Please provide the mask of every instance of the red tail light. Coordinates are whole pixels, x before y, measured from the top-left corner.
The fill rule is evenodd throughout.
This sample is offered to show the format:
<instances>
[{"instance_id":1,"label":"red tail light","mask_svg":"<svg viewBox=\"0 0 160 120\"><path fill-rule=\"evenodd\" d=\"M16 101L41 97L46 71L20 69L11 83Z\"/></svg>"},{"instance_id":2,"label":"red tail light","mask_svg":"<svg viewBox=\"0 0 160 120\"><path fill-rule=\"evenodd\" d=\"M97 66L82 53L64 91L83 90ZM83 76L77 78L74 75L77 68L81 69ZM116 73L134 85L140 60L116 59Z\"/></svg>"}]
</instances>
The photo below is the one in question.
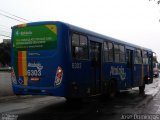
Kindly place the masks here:
<instances>
[{"instance_id":1,"label":"red tail light","mask_svg":"<svg viewBox=\"0 0 160 120\"><path fill-rule=\"evenodd\" d=\"M14 70L12 66L11 71L11 79L14 84L17 84L16 76Z\"/></svg>"},{"instance_id":2,"label":"red tail light","mask_svg":"<svg viewBox=\"0 0 160 120\"><path fill-rule=\"evenodd\" d=\"M59 86L61 84L63 77L63 70L59 65L56 72L56 74L54 84L54 86Z\"/></svg>"}]
</instances>

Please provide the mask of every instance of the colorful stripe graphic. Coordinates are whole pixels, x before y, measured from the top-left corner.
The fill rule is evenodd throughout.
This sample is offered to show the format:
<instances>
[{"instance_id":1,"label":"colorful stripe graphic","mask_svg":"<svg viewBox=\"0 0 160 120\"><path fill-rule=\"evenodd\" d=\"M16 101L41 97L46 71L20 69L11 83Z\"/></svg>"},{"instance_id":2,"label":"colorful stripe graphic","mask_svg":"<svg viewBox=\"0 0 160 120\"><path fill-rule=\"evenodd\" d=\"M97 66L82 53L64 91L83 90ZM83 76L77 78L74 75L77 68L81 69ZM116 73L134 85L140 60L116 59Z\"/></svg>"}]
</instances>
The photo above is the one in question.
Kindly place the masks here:
<instances>
[{"instance_id":1,"label":"colorful stripe graphic","mask_svg":"<svg viewBox=\"0 0 160 120\"><path fill-rule=\"evenodd\" d=\"M23 85L27 86L28 85L28 81L27 68L27 56L26 51L18 51L18 70L19 80L22 80L19 82Z\"/></svg>"}]
</instances>

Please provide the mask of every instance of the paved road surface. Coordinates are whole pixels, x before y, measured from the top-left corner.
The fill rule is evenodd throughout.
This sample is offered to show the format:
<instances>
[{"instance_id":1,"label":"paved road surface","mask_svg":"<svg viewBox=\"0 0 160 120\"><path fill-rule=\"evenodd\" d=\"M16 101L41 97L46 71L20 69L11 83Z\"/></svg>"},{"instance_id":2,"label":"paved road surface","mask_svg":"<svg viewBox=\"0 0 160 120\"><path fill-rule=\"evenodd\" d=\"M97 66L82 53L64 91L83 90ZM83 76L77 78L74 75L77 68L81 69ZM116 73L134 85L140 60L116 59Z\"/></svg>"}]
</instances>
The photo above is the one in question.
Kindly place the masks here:
<instances>
[{"instance_id":1,"label":"paved road surface","mask_svg":"<svg viewBox=\"0 0 160 120\"><path fill-rule=\"evenodd\" d=\"M133 113L135 108L136 109L141 109L137 107L144 105L149 96L138 96L138 91L135 90L135 91L131 93L127 92L124 92L117 97L116 99L102 100L97 98L93 99L84 100L84 102L82 103L69 103L63 98L54 97L48 96L37 96L21 97L16 99L10 100L5 101L5 100L0 102L0 112L2 116L8 116L5 114L11 115L18 116L18 120L76 120L106 120L116 120L120 119L122 114L129 113Z\"/></svg>"},{"instance_id":2,"label":"paved road surface","mask_svg":"<svg viewBox=\"0 0 160 120\"><path fill-rule=\"evenodd\" d=\"M150 115L151 115L154 120L160 120L160 91L158 91L157 95L148 103L150 104L148 104L142 108L140 112L139 113L139 114ZM154 117L156 118L153 118Z\"/></svg>"},{"instance_id":3,"label":"paved road surface","mask_svg":"<svg viewBox=\"0 0 160 120\"><path fill-rule=\"evenodd\" d=\"M156 97L152 100L153 97L159 89L159 78L155 79L153 84L149 85L146 86L146 95L144 96L139 96L138 94L138 90L139 89L135 88L131 91L127 92L122 92L119 96L114 99L102 99L98 98L88 99L84 100L83 103L76 102L72 103L70 103L66 102L65 98L60 97L46 96L27 96L15 97L11 99L1 99L0 102L0 119L3 118L18 118L18 120L119 120L123 119L124 115L129 114L133 115L141 113L150 114L155 113L159 113L159 101L160 93L158 93ZM148 112L149 110L154 111L152 112ZM147 103L150 101L151 105ZM148 107L145 106L148 105Z\"/></svg>"},{"instance_id":4,"label":"paved road surface","mask_svg":"<svg viewBox=\"0 0 160 120\"><path fill-rule=\"evenodd\" d=\"M0 71L0 98L4 96L8 96L13 95L11 83L11 73L9 72L4 72Z\"/></svg>"}]
</instances>

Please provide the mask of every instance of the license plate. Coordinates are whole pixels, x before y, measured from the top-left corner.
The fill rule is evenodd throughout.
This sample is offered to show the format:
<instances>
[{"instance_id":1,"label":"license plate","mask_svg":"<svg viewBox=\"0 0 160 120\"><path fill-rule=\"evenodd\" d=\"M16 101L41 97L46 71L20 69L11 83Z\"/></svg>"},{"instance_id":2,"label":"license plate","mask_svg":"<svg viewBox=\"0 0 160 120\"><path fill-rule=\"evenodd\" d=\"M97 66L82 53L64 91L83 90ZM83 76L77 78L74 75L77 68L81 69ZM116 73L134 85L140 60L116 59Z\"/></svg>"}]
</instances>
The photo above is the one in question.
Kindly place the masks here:
<instances>
[{"instance_id":1,"label":"license plate","mask_svg":"<svg viewBox=\"0 0 160 120\"><path fill-rule=\"evenodd\" d=\"M41 80L37 77L31 77L31 80L34 81L38 81Z\"/></svg>"}]
</instances>

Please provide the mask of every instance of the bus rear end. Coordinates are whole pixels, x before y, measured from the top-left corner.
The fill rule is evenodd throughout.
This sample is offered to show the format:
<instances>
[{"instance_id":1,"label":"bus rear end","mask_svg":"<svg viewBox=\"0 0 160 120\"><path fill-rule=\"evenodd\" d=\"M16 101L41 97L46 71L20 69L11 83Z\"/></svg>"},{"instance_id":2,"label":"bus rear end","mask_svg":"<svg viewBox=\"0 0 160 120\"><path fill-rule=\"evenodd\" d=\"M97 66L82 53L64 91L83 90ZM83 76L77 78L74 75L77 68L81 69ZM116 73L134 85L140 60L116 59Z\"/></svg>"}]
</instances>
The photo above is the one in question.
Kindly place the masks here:
<instances>
[{"instance_id":1,"label":"bus rear end","mask_svg":"<svg viewBox=\"0 0 160 120\"><path fill-rule=\"evenodd\" d=\"M63 75L63 67L59 56L58 45L58 27L56 24L46 23L35 23L37 24L31 23L33 24L25 24L16 26L12 28L12 78L12 82L13 90L15 94L29 94L48 95L63 96L63 89L64 87L62 83Z\"/></svg>"}]
</instances>

